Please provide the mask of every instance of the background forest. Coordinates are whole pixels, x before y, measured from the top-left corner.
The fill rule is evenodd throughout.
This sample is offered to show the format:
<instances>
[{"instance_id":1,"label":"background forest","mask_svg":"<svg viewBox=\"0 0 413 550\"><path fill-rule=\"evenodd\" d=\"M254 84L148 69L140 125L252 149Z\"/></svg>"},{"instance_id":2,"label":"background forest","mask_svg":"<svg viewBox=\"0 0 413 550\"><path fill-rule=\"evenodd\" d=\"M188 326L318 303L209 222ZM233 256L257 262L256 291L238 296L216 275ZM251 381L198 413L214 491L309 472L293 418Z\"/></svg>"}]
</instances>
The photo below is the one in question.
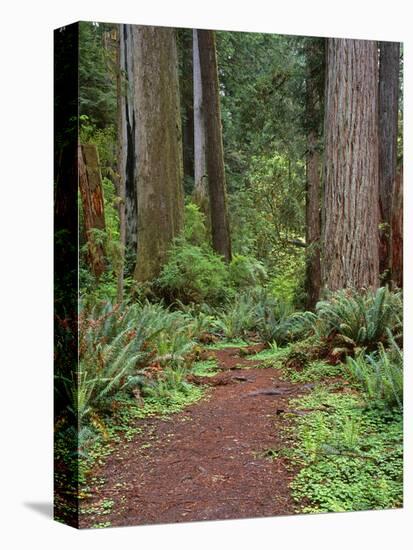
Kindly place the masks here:
<instances>
[{"instance_id":1,"label":"background forest","mask_svg":"<svg viewBox=\"0 0 413 550\"><path fill-rule=\"evenodd\" d=\"M57 373L56 388L61 406L57 412L57 487L64 486L75 468L85 526L117 525L114 513L120 503L96 492L95 467L122 442L133 440L146 418L174 413L204 398L221 366L213 351L232 348L260 363L259 367L282 371L282 379L292 384L307 384L311 391L289 403L290 418L285 446L266 450L265 460L288 461L295 474L290 486L295 511L320 512L396 507L402 505L402 412L403 396L402 323L403 249L402 214L402 51L398 43L89 23L79 23L79 213L80 254L79 273L79 367L74 377L68 364ZM77 508L61 489L58 517L66 520ZM75 454L67 453L70 416L79 424ZM67 319L57 320L63 339L68 327Z\"/></svg>"}]
</instances>

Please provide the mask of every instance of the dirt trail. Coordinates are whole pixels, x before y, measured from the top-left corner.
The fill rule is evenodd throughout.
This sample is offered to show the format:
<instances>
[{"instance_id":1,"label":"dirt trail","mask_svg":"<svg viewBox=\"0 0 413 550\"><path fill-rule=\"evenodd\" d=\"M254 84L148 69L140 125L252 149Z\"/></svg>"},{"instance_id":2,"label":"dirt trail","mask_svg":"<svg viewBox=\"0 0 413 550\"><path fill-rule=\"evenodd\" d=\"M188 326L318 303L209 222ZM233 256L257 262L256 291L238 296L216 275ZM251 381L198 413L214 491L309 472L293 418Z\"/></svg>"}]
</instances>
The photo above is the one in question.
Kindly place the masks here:
<instances>
[{"instance_id":1,"label":"dirt trail","mask_svg":"<svg viewBox=\"0 0 413 550\"><path fill-rule=\"evenodd\" d=\"M269 459L264 456L265 450L284 447L282 427L288 422L283 415L277 415L277 409L286 408L289 398L299 392L301 388L280 380L280 372L271 368L235 369L236 365L251 366L255 363L238 356L239 351L233 348L214 352L223 371L212 379L214 386L208 390L208 397L167 419L145 419L143 432L112 454L96 475L103 475L106 481L85 504L88 508L97 504L106 498L114 501L112 511L104 516L82 515L80 522L81 527L88 527L99 521L110 521L112 526L259 517L290 514L295 510L288 486L293 475L283 458ZM266 395L263 391L277 389L276 395Z\"/></svg>"}]
</instances>

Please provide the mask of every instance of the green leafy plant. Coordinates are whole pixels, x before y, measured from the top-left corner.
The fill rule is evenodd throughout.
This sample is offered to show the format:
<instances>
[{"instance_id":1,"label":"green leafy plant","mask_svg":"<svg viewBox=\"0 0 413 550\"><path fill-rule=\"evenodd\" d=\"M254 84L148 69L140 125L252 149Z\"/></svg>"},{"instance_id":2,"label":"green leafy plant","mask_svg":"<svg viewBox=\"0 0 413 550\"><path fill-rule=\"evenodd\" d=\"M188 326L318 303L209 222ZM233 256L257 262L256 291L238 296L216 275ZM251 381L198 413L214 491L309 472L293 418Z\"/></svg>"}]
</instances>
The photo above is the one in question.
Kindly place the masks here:
<instances>
[{"instance_id":1,"label":"green leafy plant","mask_svg":"<svg viewBox=\"0 0 413 550\"><path fill-rule=\"evenodd\" d=\"M292 406L309 412L300 416L295 416L294 429L296 442L291 460L301 468L291 484L293 497L299 506L299 511L311 513L320 512L365 510L398 507L402 505L403 491L402 466L402 418L400 414L375 409L365 410L357 396L344 393L334 393L320 387L307 396L293 400Z\"/></svg>"},{"instance_id":2,"label":"green leafy plant","mask_svg":"<svg viewBox=\"0 0 413 550\"><path fill-rule=\"evenodd\" d=\"M360 383L363 390L369 403L378 404L383 404L388 407L398 407L401 411L403 408L403 354L390 333L391 347L387 350L380 342L378 351L367 354L364 352L359 353L355 358L348 357L346 364L347 370L352 379Z\"/></svg>"},{"instance_id":3,"label":"green leafy plant","mask_svg":"<svg viewBox=\"0 0 413 550\"><path fill-rule=\"evenodd\" d=\"M207 242L207 235L205 215L200 210L197 204L190 202L185 205L185 214L183 235L183 239L188 243L197 246L204 246Z\"/></svg>"},{"instance_id":4,"label":"green leafy plant","mask_svg":"<svg viewBox=\"0 0 413 550\"><path fill-rule=\"evenodd\" d=\"M229 266L229 275L233 286L237 288L248 288L264 284L267 278L267 272L263 263L250 256L239 255L235 255L232 260Z\"/></svg>"},{"instance_id":5,"label":"green leafy plant","mask_svg":"<svg viewBox=\"0 0 413 550\"><path fill-rule=\"evenodd\" d=\"M210 377L216 375L218 371L217 368L217 363L215 359L209 359L211 360L198 361L194 363L191 369L191 373L197 376L205 376Z\"/></svg>"},{"instance_id":6,"label":"green leafy plant","mask_svg":"<svg viewBox=\"0 0 413 550\"><path fill-rule=\"evenodd\" d=\"M228 270L223 259L206 246L203 247L189 244L184 239L178 239L170 250L168 262L164 266L156 284L162 294L171 302L178 300L184 303L196 302L200 303L205 301L211 304L218 304L227 299L230 293Z\"/></svg>"},{"instance_id":7,"label":"green leafy plant","mask_svg":"<svg viewBox=\"0 0 413 550\"><path fill-rule=\"evenodd\" d=\"M165 330L161 332L155 337L154 342L156 349L156 354L152 361L158 362L162 365L182 365L194 347L194 342L191 338L186 327L181 327L174 330Z\"/></svg>"},{"instance_id":8,"label":"green leafy plant","mask_svg":"<svg viewBox=\"0 0 413 550\"><path fill-rule=\"evenodd\" d=\"M145 385L142 390L145 397L145 401L149 404L154 403L165 407L176 406L181 403L194 402L202 396L202 390L186 381L186 377L188 373L186 369L178 368L166 368L155 385Z\"/></svg>"},{"instance_id":9,"label":"green leafy plant","mask_svg":"<svg viewBox=\"0 0 413 550\"><path fill-rule=\"evenodd\" d=\"M316 311L318 319L317 330L321 337L331 339L332 347L336 347L336 353L357 351L357 348L364 348L369 351L376 349L380 343L385 343L388 338L387 329L391 330L397 339L401 337L402 319L402 297L400 292L391 292L385 286L375 292L369 291L359 293L349 290L338 291L330 296L327 300L319 302L316 307Z\"/></svg>"},{"instance_id":10,"label":"green leafy plant","mask_svg":"<svg viewBox=\"0 0 413 550\"><path fill-rule=\"evenodd\" d=\"M301 338L305 338L313 332L313 326L315 318L314 314L310 312L294 312L292 305L284 300L272 298L266 298L263 302L259 301L257 307L256 311L258 332L263 339L268 342L274 341L278 344L284 344Z\"/></svg>"},{"instance_id":11,"label":"green leafy plant","mask_svg":"<svg viewBox=\"0 0 413 550\"><path fill-rule=\"evenodd\" d=\"M218 328L227 339L232 339L244 336L250 330L254 329L256 326L256 319L255 304L250 294L246 293L239 296L228 305L224 312L220 313L215 322L215 327Z\"/></svg>"}]
</instances>

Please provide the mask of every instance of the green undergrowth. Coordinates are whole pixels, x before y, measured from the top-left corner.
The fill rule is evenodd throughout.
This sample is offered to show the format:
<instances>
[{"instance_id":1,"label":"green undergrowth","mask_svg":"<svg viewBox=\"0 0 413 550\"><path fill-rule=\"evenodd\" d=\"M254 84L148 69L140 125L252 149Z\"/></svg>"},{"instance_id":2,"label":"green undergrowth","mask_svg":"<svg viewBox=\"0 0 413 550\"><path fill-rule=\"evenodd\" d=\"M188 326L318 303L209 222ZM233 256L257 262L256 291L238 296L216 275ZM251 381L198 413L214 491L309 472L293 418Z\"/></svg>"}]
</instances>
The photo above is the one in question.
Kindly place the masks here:
<instances>
[{"instance_id":1,"label":"green undergrowth","mask_svg":"<svg viewBox=\"0 0 413 550\"><path fill-rule=\"evenodd\" d=\"M311 382L327 380L329 379L342 376L344 372L343 364L333 365L321 360L311 362L302 370L297 370L284 365L282 366L283 376L293 383Z\"/></svg>"},{"instance_id":2,"label":"green undergrowth","mask_svg":"<svg viewBox=\"0 0 413 550\"><path fill-rule=\"evenodd\" d=\"M301 466L301 470L292 483L293 498L300 504L300 511L309 513L316 512L350 511L393 508L402 506L403 490L402 465L403 456L402 437L402 418L399 412L364 408L359 398L348 394L333 394L323 389L319 389L310 395L293 401L292 405L300 409L326 408L326 411L315 411L298 419L295 425L297 442L295 461Z\"/></svg>"},{"instance_id":3,"label":"green undergrowth","mask_svg":"<svg viewBox=\"0 0 413 550\"><path fill-rule=\"evenodd\" d=\"M247 347L252 344L242 339L235 338L237 339L223 339L217 342L210 344L205 345L204 348L207 350L220 350L228 348L242 348Z\"/></svg>"},{"instance_id":4,"label":"green undergrowth","mask_svg":"<svg viewBox=\"0 0 413 550\"><path fill-rule=\"evenodd\" d=\"M291 346L279 347L274 344L273 343L270 347L265 349L258 353L248 356L247 359L253 361L264 361L269 367L268 363L273 364L270 366L278 366L278 364L288 353Z\"/></svg>"},{"instance_id":5,"label":"green undergrowth","mask_svg":"<svg viewBox=\"0 0 413 550\"><path fill-rule=\"evenodd\" d=\"M191 371L192 374L196 376L205 376L210 377L214 376L219 372L217 368L217 361L214 359L209 359L204 361L199 361L193 364Z\"/></svg>"},{"instance_id":6,"label":"green undergrowth","mask_svg":"<svg viewBox=\"0 0 413 550\"><path fill-rule=\"evenodd\" d=\"M291 437L291 447L272 452L271 458L283 456L289 459L293 467L300 470L291 484L292 495L298 506L297 513L313 513L395 508L403 506L403 431L402 412L397 408L389 409L385 404L373 406L366 395L344 378L332 385L327 378L345 375L346 370L343 364L329 365L322 361L313 361L301 373L285 367L284 376L292 382L320 381L311 393L291 400L288 407L292 410L303 410L303 415L291 414L292 426L286 430Z\"/></svg>"}]
</instances>

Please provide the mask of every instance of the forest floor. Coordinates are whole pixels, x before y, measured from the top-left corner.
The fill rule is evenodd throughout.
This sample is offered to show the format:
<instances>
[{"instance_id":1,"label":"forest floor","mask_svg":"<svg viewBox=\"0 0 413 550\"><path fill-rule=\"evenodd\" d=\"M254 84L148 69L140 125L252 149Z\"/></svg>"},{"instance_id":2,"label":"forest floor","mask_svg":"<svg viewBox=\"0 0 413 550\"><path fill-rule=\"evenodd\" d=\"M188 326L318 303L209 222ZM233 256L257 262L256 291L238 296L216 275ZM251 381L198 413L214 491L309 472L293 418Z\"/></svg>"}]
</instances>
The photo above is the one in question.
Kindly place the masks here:
<instances>
[{"instance_id":1,"label":"forest floor","mask_svg":"<svg viewBox=\"0 0 413 550\"><path fill-rule=\"evenodd\" d=\"M286 458L271 456L271 451L288 445L288 415L281 414L288 409L289 398L308 392L308 385L289 383L281 379L281 371L273 368L262 368L262 361L254 361L244 356L238 347L211 351L217 362L220 372L212 377L199 377L198 384L208 384L205 398L168 417L138 420L142 429L131 441L124 441L94 472L94 478L104 480L93 488L91 495L82 505L80 527L112 526L260 517L293 514L296 508L288 486L296 473ZM261 347L257 344L252 351L260 351Z\"/></svg>"}]
</instances>

